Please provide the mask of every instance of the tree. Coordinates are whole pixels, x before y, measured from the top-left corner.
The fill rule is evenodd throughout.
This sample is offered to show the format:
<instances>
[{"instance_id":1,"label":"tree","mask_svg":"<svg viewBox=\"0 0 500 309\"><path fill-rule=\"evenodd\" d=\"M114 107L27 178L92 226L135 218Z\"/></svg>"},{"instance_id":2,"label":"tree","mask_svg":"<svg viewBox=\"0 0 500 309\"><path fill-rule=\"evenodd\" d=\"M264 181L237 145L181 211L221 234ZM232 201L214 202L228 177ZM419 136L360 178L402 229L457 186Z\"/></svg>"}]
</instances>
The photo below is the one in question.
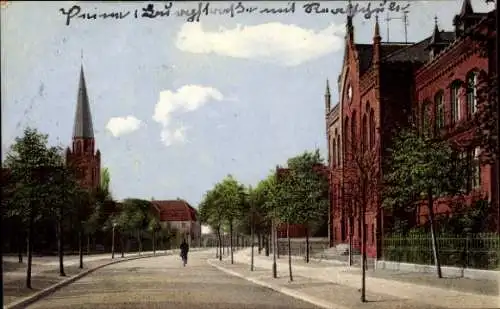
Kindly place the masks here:
<instances>
[{"instance_id":1,"label":"tree","mask_svg":"<svg viewBox=\"0 0 500 309\"><path fill-rule=\"evenodd\" d=\"M324 219L329 207L329 196L328 198L329 187L328 174L318 149L313 152L307 152L289 159L287 162L288 169L280 182L281 189L288 192L282 192L281 196L286 196L287 200L287 207L290 214L293 218L294 223L303 224L306 228L306 262L309 262L309 233L312 226L317 224Z\"/></svg>"},{"instance_id":2,"label":"tree","mask_svg":"<svg viewBox=\"0 0 500 309\"><path fill-rule=\"evenodd\" d=\"M58 158L59 149L55 147L48 147L48 136L38 132L36 129L26 128L22 137L17 137L6 158L5 165L10 171L15 188L12 193L12 199L7 210L7 216L18 216L28 230L28 259L26 283L26 288L31 288L31 280L32 258L34 235L35 223L52 210L51 199L50 195L51 189L51 184L48 176L59 163Z\"/></svg>"},{"instance_id":3,"label":"tree","mask_svg":"<svg viewBox=\"0 0 500 309\"><path fill-rule=\"evenodd\" d=\"M240 184L230 175L228 175L222 181L217 189L219 191L221 204L225 207L224 218L229 227L230 253L231 260L231 264L235 263L234 262L233 249L233 240L234 224L236 219L240 218L242 213L245 202L245 192L244 187Z\"/></svg>"},{"instance_id":4,"label":"tree","mask_svg":"<svg viewBox=\"0 0 500 309\"><path fill-rule=\"evenodd\" d=\"M222 227L224 223L226 210L221 202L221 198L220 185L216 184L212 190L207 191L199 207L200 213L201 222L208 224L217 234L218 240L217 256L222 260L222 251L223 247L222 236Z\"/></svg>"},{"instance_id":5,"label":"tree","mask_svg":"<svg viewBox=\"0 0 500 309\"><path fill-rule=\"evenodd\" d=\"M63 260L64 252L64 233L63 222L66 216L71 214L74 206L74 197L78 190L79 186L75 178L72 170L66 166L59 148L49 154L54 157L50 160L54 162L54 167L49 170L46 175L47 180L49 183L48 202L51 206L50 209L54 218L56 219L58 245L59 267L60 276L65 276Z\"/></svg>"},{"instance_id":6,"label":"tree","mask_svg":"<svg viewBox=\"0 0 500 309\"><path fill-rule=\"evenodd\" d=\"M404 208L413 210L416 206L416 202L422 198L426 199L434 260L438 277L442 278L436 235L434 202L437 197L455 195L463 191L466 169L464 160L459 159L458 155L447 142L433 139L428 136L420 134L411 129L407 129L400 132L396 137L391 148L388 163L388 172L384 174L383 206L392 209Z\"/></svg>"},{"instance_id":7,"label":"tree","mask_svg":"<svg viewBox=\"0 0 500 309\"><path fill-rule=\"evenodd\" d=\"M129 221L127 225L130 229L134 230L139 246L139 255L142 251L142 237L143 232L147 230L149 223L149 218L151 210L151 202L147 200L138 199L132 198L128 198L123 201L124 209L126 216Z\"/></svg>"},{"instance_id":8,"label":"tree","mask_svg":"<svg viewBox=\"0 0 500 309\"><path fill-rule=\"evenodd\" d=\"M272 273L274 278L277 278L277 273L276 252L277 246L276 227L279 222L280 218L280 207L283 205L280 200L280 194L282 194L278 185L277 175L276 171L271 174L259 184L260 188L263 192L264 197L265 201L263 206L265 215L270 222L270 229L269 229L271 236L273 251L273 260Z\"/></svg>"},{"instance_id":9,"label":"tree","mask_svg":"<svg viewBox=\"0 0 500 309\"><path fill-rule=\"evenodd\" d=\"M349 263L351 266L352 260L352 236L354 216L358 216L358 233L361 237L361 266L362 270L361 283L361 301L366 303L366 293L367 245L366 216L367 212L372 211L378 213L379 198L378 196L381 184L380 163L380 146L379 139L373 134L373 139L369 145L367 136L359 141L349 141L349 147L345 150L346 157L344 171L346 178L344 181L345 193L345 200L348 200L347 209L349 220Z\"/></svg>"}]
</instances>

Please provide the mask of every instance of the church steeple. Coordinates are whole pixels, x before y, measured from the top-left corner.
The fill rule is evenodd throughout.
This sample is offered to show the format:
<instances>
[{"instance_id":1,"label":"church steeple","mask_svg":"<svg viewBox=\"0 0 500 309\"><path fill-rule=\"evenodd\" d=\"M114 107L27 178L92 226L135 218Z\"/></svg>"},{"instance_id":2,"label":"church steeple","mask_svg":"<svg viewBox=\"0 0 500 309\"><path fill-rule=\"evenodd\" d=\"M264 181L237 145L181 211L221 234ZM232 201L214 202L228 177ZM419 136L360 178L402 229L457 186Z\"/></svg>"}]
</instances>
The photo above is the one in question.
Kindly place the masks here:
<instances>
[{"instance_id":1,"label":"church steeple","mask_svg":"<svg viewBox=\"0 0 500 309\"><path fill-rule=\"evenodd\" d=\"M346 38L353 42L354 39L354 35L353 16L353 7L351 1L351 0L348 1L346 16L347 14L346 31Z\"/></svg>"},{"instance_id":2,"label":"church steeple","mask_svg":"<svg viewBox=\"0 0 500 309\"><path fill-rule=\"evenodd\" d=\"M86 84L84 74L83 63L81 67L80 75L77 98L77 104L75 114L74 124L73 131L73 138L93 139L94 137L92 118Z\"/></svg>"},{"instance_id":3,"label":"church steeple","mask_svg":"<svg viewBox=\"0 0 500 309\"><path fill-rule=\"evenodd\" d=\"M95 149L95 142L92 118L84 71L82 63L81 67L78 87L77 98L73 130L72 149L66 149L66 160L75 170L77 180L82 187L88 189L94 189L98 187L100 183L100 178L101 156L100 151Z\"/></svg>"},{"instance_id":4,"label":"church steeple","mask_svg":"<svg viewBox=\"0 0 500 309\"><path fill-rule=\"evenodd\" d=\"M434 19L435 20L435 24L432 36L431 36L427 49L428 49L430 53L429 55L432 60L437 54L439 54L446 45L446 44L447 43L442 40L441 33L438 26L438 19L436 15Z\"/></svg>"},{"instance_id":5,"label":"church steeple","mask_svg":"<svg viewBox=\"0 0 500 309\"><path fill-rule=\"evenodd\" d=\"M330 90L329 81L327 78L326 83L325 98L325 111L327 115L330 111L331 107L331 95Z\"/></svg>"},{"instance_id":6,"label":"church steeple","mask_svg":"<svg viewBox=\"0 0 500 309\"><path fill-rule=\"evenodd\" d=\"M470 0L464 0L461 10L460 15L461 16L463 17L464 16L470 15L474 13Z\"/></svg>"}]
</instances>

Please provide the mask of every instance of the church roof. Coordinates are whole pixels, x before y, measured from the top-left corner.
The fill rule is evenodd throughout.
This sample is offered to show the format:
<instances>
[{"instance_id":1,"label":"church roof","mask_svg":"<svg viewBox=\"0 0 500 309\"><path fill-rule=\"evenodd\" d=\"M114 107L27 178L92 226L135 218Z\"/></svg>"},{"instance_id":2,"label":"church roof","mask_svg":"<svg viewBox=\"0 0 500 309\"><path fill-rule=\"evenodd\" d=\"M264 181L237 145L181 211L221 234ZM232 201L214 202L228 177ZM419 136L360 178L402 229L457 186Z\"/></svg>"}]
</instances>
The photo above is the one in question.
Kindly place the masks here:
<instances>
[{"instance_id":1,"label":"church roof","mask_svg":"<svg viewBox=\"0 0 500 309\"><path fill-rule=\"evenodd\" d=\"M161 201L157 200L153 200L152 204L157 207L154 207L160 211L160 221L197 221L196 210L184 200L179 199L177 200L163 200Z\"/></svg>"},{"instance_id":2,"label":"church roof","mask_svg":"<svg viewBox=\"0 0 500 309\"><path fill-rule=\"evenodd\" d=\"M79 84L78 90L77 103L75 114L73 133L73 138L94 138L93 126L90 105L87 90L85 79L84 75L83 66L81 68Z\"/></svg>"}]
</instances>

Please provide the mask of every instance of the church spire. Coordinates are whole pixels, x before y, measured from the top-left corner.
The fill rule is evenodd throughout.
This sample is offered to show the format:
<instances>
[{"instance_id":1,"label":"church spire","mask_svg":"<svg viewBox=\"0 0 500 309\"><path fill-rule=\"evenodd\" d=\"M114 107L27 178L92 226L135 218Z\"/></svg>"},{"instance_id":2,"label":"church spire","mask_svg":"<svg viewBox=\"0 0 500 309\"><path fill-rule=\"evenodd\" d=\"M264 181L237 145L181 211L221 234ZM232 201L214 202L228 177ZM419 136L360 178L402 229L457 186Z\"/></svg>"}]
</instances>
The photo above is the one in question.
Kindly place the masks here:
<instances>
[{"instance_id":1,"label":"church spire","mask_svg":"<svg viewBox=\"0 0 500 309\"><path fill-rule=\"evenodd\" d=\"M354 35L353 16L353 6L351 2L351 0L348 1L346 16L347 14L346 31L346 36L349 40L353 41Z\"/></svg>"},{"instance_id":2,"label":"church spire","mask_svg":"<svg viewBox=\"0 0 500 309\"><path fill-rule=\"evenodd\" d=\"M374 39L379 39L379 40L381 39L379 26L378 15L376 15L375 18L376 21L375 22Z\"/></svg>"},{"instance_id":3,"label":"church spire","mask_svg":"<svg viewBox=\"0 0 500 309\"><path fill-rule=\"evenodd\" d=\"M83 64L82 62L81 68L77 99L77 103L74 122L73 134L73 138L94 138L93 126L91 112L85 79L84 75Z\"/></svg>"},{"instance_id":4,"label":"church spire","mask_svg":"<svg viewBox=\"0 0 500 309\"><path fill-rule=\"evenodd\" d=\"M331 95L330 90L329 81L327 78L326 83L325 98L325 110L326 114L328 114L331 108Z\"/></svg>"},{"instance_id":5,"label":"church spire","mask_svg":"<svg viewBox=\"0 0 500 309\"><path fill-rule=\"evenodd\" d=\"M463 2L460 14L460 16L466 16L474 13L470 0L464 0L464 2Z\"/></svg>"}]
</instances>

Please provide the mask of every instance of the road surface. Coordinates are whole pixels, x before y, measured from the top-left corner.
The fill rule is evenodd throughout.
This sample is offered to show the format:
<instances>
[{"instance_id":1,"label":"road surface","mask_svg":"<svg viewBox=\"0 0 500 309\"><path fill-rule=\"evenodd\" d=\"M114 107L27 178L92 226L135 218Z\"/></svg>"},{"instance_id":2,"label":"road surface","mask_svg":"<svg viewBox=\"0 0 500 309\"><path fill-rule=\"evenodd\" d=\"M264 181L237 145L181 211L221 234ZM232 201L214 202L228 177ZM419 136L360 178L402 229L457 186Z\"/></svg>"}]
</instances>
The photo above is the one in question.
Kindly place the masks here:
<instances>
[{"instance_id":1,"label":"road surface","mask_svg":"<svg viewBox=\"0 0 500 309\"><path fill-rule=\"evenodd\" d=\"M207 264L206 260L214 257L212 252L198 252L190 254L188 265L183 268L180 257L175 255L141 259L115 264L101 269L65 287L28 307L29 309L42 308L86 308L91 309L114 308L132 309L141 308L198 309L272 309L320 309L311 304L297 300L266 288L255 285L245 280L224 273Z\"/></svg>"}]
</instances>

